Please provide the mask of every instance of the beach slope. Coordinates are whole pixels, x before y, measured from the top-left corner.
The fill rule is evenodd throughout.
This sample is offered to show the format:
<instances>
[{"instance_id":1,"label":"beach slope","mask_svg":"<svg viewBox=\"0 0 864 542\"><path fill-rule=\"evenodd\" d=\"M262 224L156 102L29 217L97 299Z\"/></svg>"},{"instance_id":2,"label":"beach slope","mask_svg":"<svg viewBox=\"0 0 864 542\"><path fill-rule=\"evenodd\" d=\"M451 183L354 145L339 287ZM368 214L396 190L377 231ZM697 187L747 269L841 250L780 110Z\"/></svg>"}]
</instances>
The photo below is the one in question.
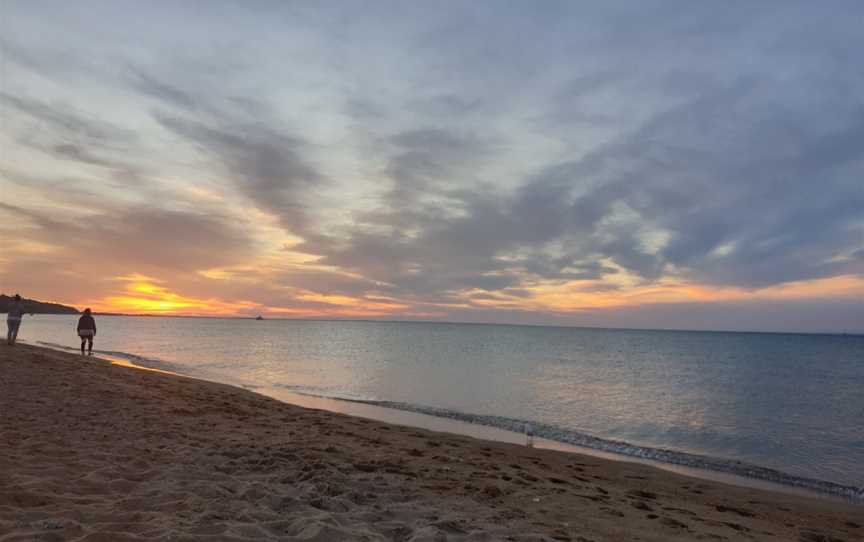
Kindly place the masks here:
<instances>
[{"instance_id":1,"label":"beach slope","mask_svg":"<svg viewBox=\"0 0 864 542\"><path fill-rule=\"evenodd\" d=\"M864 506L737 487L680 476L646 466L478 440L298 407L230 386L112 365L108 362L25 345L1 346L0 360L0 540L164 541L274 540L354 541L561 540L580 541L631 540L654 541L687 540L864 541Z\"/></svg>"}]
</instances>

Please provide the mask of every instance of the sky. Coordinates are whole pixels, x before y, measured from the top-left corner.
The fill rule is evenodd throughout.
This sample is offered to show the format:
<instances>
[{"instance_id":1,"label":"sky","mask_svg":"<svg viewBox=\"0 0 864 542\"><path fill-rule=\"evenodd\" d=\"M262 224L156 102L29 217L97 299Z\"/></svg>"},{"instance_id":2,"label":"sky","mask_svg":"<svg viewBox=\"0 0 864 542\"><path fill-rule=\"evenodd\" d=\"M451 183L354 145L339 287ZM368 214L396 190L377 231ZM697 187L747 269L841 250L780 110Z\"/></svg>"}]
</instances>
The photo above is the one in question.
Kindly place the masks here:
<instances>
[{"instance_id":1,"label":"sky","mask_svg":"<svg viewBox=\"0 0 864 542\"><path fill-rule=\"evenodd\" d=\"M0 0L0 292L121 313L452 321L618 327L834 332L864 332L864 31L864 5L858 1L741 1L537 2L477 1L165 2Z\"/></svg>"}]
</instances>

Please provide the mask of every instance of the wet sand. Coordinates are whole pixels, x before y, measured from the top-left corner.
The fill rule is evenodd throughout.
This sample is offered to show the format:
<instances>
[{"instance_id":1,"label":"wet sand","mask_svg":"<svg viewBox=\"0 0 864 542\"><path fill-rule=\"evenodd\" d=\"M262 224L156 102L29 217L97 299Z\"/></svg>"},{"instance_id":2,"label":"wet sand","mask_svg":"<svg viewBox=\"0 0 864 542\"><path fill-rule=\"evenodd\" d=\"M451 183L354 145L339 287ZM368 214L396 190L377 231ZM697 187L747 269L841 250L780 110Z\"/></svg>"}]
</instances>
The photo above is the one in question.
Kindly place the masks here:
<instances>
[{"instance_id":1,"label":"wet sand","mask_svg":"<svg viewBox=\"0 0 864 542\"><path fill-rule=\"evenodd\" d=\"M24 345L0 346L0 540L164 541L275 540L353 541L562 540L580 541L755 540L827 542L864 540L864 505L739 487L679 475L644 465L482 440L385 423L283 403L243 389L166 374L117 366L105 361Z\"/></svg>"}]
</instances>

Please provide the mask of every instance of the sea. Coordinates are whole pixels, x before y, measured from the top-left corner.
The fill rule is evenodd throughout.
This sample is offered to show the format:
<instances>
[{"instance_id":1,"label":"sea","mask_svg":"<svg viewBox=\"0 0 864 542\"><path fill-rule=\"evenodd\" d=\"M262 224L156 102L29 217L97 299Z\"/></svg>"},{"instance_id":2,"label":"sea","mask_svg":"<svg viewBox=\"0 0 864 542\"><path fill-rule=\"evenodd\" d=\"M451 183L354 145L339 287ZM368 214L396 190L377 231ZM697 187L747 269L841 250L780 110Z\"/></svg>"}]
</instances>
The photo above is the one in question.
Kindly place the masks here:
<instances>
[{"instance_id":1,"label":"sea","mask_svg":"<svg viewBox=\"0 0 864 542\"><path fill-rule=\"evenodd\" d=\"M536 438L617 455L754 479L864 501L864 335L841 335L609 329L449 323L97 316L96 353L147 367L244 387L283 399L290 396L327 398L332 404L365 405L520 433L531 432ZM38 315L24 317L19 338L32 344L77 351L76 315Z\"/></svg>"}]
</instances>

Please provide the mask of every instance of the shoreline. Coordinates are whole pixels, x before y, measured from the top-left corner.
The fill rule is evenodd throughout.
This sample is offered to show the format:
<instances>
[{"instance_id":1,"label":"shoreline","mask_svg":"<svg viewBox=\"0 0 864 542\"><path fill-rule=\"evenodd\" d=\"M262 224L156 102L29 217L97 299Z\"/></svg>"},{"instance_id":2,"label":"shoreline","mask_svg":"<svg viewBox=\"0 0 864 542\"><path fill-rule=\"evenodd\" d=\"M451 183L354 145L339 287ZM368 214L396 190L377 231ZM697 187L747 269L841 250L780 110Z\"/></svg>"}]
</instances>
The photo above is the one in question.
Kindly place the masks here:
<instances>
[{"instance_id":1,"label":"shoreline","mask_svg":"<svg viewBox=\"0 0 864 542\"><path fill-rule=\"evenodd\" d=\"M109 361L26 345L0 347L0 437L8 444L0 450L0 541L37 537L46 540L398 540L418 542L448 540L614 540L639 538L646 541L675 540L864 540L860 505L718 483L676 474L641 464L485 440L386 423L288 404L239 387L113 365Z\"/></svg>"},{"instance_id":2,"label":"shoreline","mask_svg":"<svg viewBox=\"0 0 864 542\"><path fill-rule=\"evenodd\" d=\"M684 474L691 477L721 482L744 487L753 487L864 504L864 490L855 486L847 486L834 482L788 474L782 471L731 460L660 448L650 448L625 442L585 436L586 440L600 444L594 447L541 436L544 424L530 422L534 426L536 447L604 458L613 460L646 464L662 470ZM434 430L517 444L525 444L525 435L516 431L485 422L486 418L500 417L455 413L431 414L427 411L441 411L430 407L399 408L386 401L366 401L335 397L331 398L287 391L288 403L306 405L295 397L309 397L328 400L335 406L322 407L326 410L363 416L351 408L341 408L334 405L347 404L399 413L398 415L374 415L375 409L368 417L382 421L429 428L425 418L443 421ZM269 396L282 400L283 393L276 393L273 388L264 387L256 390ZM648 451L650 454L629 454L616 451L616 446L627 450ZM732 466L748 471L748 476L733 470ZM400 419L406 415L417 415L407 422ZM529 422L514 421L510 424L518 426ZM657 456L671 458L664 461Z\"/></svg>"},{"instance_id":3,"label":"shoreline","mask_svg":"<svg viewBox=\"0 0 864 542\"><path fill-rule=\"evenodd\" d=\"M735 463L751 472L749 476L728 470L659 459L642 455L628 454L599 447L584 446L574 443L534 435L535 447L625 462L644 464L669 472L696 478L744 487L760 489L864 505L864 489L824 480L793 475L766 467L723 459L664 449L644 448L638 445L588 436L589 440L604 444L621 445L628 449L646 449L661 455L686 456L701 460L706 464L717 463L728 465ZM134 354L117 352L101 352L99 357L120 366L164 373L186 378L227 385L254 392L292 405L313 408L395 424L466 436L484 440L524 445L526 435L506 428L477 421L489 416L465 415L470 420L449 416L432 414L424 411L441 409L404 409L387 405L385 401L374 402L345 398L323 396L274 387L244 384L237 382L209 380L183 373L140 364L134 358L145 361L149 359ZM41 343L32 346L78 355L74 348L52 343ZM783 483L783 479L796 481L799 483ZM530 422L535 428L542 425L537 422Z\"/></svg>"},{"instance_id":4,"label":"shoreline","mask_svg":"<svg viewBox=\"0 0 864 542\"><path fill-rule=\"evenodd\" d=\"M357 403L349 399L323 397L258 387L238 386L289 404L366 418L387 423L431 430L479 439L525 446L525 434L497 427L416 412L360 403L363 409L350 408ZM750 488L858 505L864 505L864 498L852 497L774 481L716 470L660 461L654 459L601 450L535 436L533 448L544 449L620 462L646 465L667 472L702 480L722 483L744 488Z\"/></svg>"}]
</instances>

